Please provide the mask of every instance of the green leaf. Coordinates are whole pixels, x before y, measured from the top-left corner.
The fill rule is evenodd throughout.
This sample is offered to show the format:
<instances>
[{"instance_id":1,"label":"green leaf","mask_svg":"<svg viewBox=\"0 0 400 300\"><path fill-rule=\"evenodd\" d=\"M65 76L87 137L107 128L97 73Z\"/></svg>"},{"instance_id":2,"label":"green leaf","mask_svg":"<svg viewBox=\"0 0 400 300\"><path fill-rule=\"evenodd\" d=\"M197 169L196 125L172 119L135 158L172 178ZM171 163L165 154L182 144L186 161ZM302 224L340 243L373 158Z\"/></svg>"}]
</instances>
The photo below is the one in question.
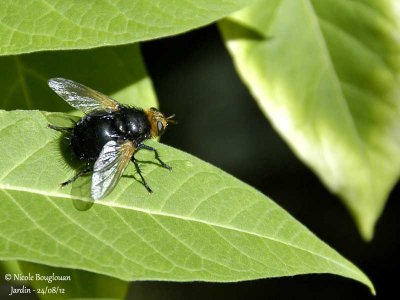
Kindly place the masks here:
<instances>
[{"instance_id":1,"label":"green leaf","mask_svg":"<svg viewBox=\"0 0 400 300\"><path fill-rule=\"evenodd\" d=\"M2 93L0 100L0 106L4 109L38 109L50 111L71 111L71 107L48 87L47 80L53 77L64 77L84 84L105 94L112 95L120 102L145 108L157 105L157 101L140 52L139 45L135 44L126 46L110 47L82 51L82 50L55 52L46 52L6 57L0 57L0 69L8 72L0 72L0 89Z\"/></svg>"},{"instance_id":2,"label":"green leaf","mask_svg":"<svg viewBox=\"0 0 400 300\"><path fill-rule=\"evenodd\" d=\"M76 49L81 49L112 45L124 44L153 39L184 32L208 24L250 4L256 0L227 0L223 1L207 0L174 1L162 0L134 0L112 1L107 0L89 1L79 1L59 0L51 1L29 0L1 0L0 5L0 55L20 54L43 50Z\"/></svg>"},{"instance_id":3,"label":"green leaf","mask_svg":"<svg viewBox=\"0 0 400 300\"><path fill-rule=\"evenodd\" d=\"M9 260L15 258L62 267L82 269L115 277L124 280L216 281L223 282L312 273L331 273L358 280L373 289L372 283L360 270L320 240L275 203L254 189L220 170L188 154L153 141L146 142L157 148L165 161L173 167L172 173L154 163L144 163L143 173L154 193L149 194L134 174L134 168L128 168L115 190L103 200L97 202L87 211L77 211L71 201L91 201L72 185L61 189L59 183L69 178L74 172L66 166L57 152L58 136L46 127L49 120L60 122L63 116L67 119L68 115L21 111L8 112L0 111L0 124L0 175L0 259ZM154 162L153 153L142 151L135 157L141 161Z\"/></svg>"},{"instance_id":4,"label":"green leaf","mask_svg":"<svg viewBox=\"0 0 400 300\"><path fill-rule=\"evenodd\" d=\"M32 276L33 279L27 283L32 285L36 291L36 295L41 299L47 299L51 300L58 299L95 299L99 298L104 299L125 299L130 283L110 277L81 270L60 268L53 267L22 261L19 264L24 273ZM46 292L46 288L49 290L56 289L57 293L42 293L41 291ZM52 280L52 278L65 278L65 280Z\"/></svg>"},{"instance_id":5,"label":"green leaf","mask_svg":"<svg viewBox=\"0 0 400 300\"><path fill-rule=\"evenodd\" d=\"M398 179L400 170L400 98L400 34L399 17L394 16L396 1L316 1L271 1L264 0L249 8L239 12L220 24L224 38L240 75L251 91L264 113L300 159L313 169L328 188L341 197L353 216L363 237L368 240L372 238L375 224L381 213L389 193Z\"/></svg>"},{"instance_id":6,"label":"green leaf","mask_svg":"<svg viewBox=\"0 0 400 300\"><path fill-rule=\"evenodd\" d=\"M58 111L69 111L73 109L47 87L47 80L52 77L66 77L85 84L107 94L111 94L122 103L144 107L158 107L153 88L142 59L139 46L137 44L126 46L110 47L81 51L72 51L37 53L10 57L0 57L0 68L9 72L1 74L0 87L6 97L0 98L0 106L9 109L24 108L35 109L44 109ZM84 271L59 268L25 262L19 262L13 261L11 266L18 266L22 265L24 272L9 268L11 262L3 262L5 268L9 274L23 274L29 272L33 274L60 274L71 275L73 281L65 282L57 282L57 286L64 289L65 293L58 293L59 299L88 297L92 298L101 296L116 299L124 299L129 283L105 276ZM50 285L46 282L40 281L32 281L23 283L33 285L36 290ZM42 299L47 299L53 295L36 294Z\"/></svg>"}]
</instances>

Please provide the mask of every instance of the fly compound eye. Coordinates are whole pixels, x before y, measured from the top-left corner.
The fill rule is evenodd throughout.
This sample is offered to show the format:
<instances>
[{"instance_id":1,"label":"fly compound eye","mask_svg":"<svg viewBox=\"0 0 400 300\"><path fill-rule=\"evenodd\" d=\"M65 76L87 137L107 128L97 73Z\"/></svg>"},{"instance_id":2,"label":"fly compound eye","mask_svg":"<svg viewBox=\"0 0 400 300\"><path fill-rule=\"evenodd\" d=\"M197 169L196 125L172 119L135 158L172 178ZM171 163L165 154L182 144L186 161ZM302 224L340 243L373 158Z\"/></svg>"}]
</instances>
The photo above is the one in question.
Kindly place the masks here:
<instances>
[{"instance_id":1,"label":"fly compound eye","mask_svg":"<svg viewBox=\"0 0 400 300\"><path fill-rule=\"evenodd\" d=\"M164 129L164 127L161 121L157 121L157 127L158 133L159 135L163 133Z\"/></svg>"}]
</instances>

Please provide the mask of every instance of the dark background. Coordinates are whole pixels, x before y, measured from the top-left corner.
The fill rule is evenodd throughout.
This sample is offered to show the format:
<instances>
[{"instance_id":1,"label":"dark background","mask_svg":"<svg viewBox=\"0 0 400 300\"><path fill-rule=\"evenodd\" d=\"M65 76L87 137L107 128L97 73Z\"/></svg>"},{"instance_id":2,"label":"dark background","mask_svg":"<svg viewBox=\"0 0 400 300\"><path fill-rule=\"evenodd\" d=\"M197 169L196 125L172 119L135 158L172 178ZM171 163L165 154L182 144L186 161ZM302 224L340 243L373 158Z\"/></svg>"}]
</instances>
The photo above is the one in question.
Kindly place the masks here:
<instances>
[{"instance_id":1,"label":"dark background","mask_svg":"<svg viewBox=\"0 0 400 300\"><path fill-rule=\"evenodd\" d=\"M400 232L398 223L400 186L396 186L377 225L374 241L367 243L362 241L350 216L338 198L328 192L313 173L299 161L270 125L236 72L216 26L210 26L181 35L143 43L142 49L148 70L152 79L159 99L161 110L167 114L176 113L179 125L170 128L161 141L188 152L221 168L253 186L273 199L319 237L363 270L375 284L378 299L393 299L397 289L394 278L400 264L396 254L400 248L396 233ZM145 282L133 284L130 291L130 299L303 299L373 299L366 287L355 281L328 274L317 274L225 284L207 283L173 283Z\"/></svg>"}]
</instances>

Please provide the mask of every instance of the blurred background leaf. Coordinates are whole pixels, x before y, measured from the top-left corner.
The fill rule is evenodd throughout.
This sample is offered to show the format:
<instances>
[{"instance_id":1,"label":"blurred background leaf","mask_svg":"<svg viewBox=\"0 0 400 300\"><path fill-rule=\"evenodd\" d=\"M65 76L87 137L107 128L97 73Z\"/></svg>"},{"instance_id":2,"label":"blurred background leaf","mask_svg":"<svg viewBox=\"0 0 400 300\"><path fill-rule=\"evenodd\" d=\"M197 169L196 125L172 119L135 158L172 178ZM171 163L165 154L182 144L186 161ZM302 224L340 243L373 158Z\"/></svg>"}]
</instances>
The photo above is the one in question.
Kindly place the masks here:
<instances>
[{"instance_id":1,"label":"blurred background leaf","mask_svg":"<svg viewBox=\"0 0 400 300\"><path fill-rule=\"evenodd\" d=\"M0 89L2 93L0 100L0 107L7 110L16 109L36 109L48 111L69 111L73 110L66 102L55 94L47 85L47 79L54 77L62 77L73 80L88 86L107 95L111 95L120 102L146 108L157 105L155 93L143 62L138 44L122 46L97 48L99 49L50 52L44 52L14 56L0 57L0 69L8 72L0 72Z\"/></svg>"},{"instance_id":2,"label":"blurred background leaf","mask_svg":"<svg viewBox=\"0 0 400 300\"><path fill-rule=\"evenodd\" d=\"M179 33L208 24L250 4L256 0L227 0L223 1L207 0L174 1L162 0L131 0L115 1L99 0L95 1L63 0L48 1L32 0L2 0L0 4L0 55L5 55L25 53L42 50L80 49L111 45L125 44L140 41L158 38Z\"/></svg>"},{"instance_id":3,"label":"blurred background leaf","mask_svg":"<svg viewBox=\"0 0 400 300\"><path fill-rule=\"evenodd\" d=\"M0 163L1 172L0 187L2 198L0 205L0 259L20 259L64 267L83 269L116 277L123 280L222 281L233 281L313 273L331 273L358 280L373 289L372 283L359 269L320 240L281 208L256 190L218 169L188 154L152 141L147 142L159 150L165 162L173 167L172 174L154 164L147 164L143 173L154 192L150 196L138 180L134 180L129 169L109 197L96 203L91 209L83 213L73 208L71 200L75 199L85 201L85 197L74 195L72 187L59 188L58 183L66 180L72 173L56 161L54 145L58 138L45 126L52 114L30 111L2 112L0 137L2 141ZM141 161L153 161L153 153L140 152L136 157ZM25 140L25 147L21 149L19 140Z\"/></svg>"},{"instance_id":4,"label":"blurred background leaf","mask_svg":"<svg viewBox=\"0 0 400 300\"><path fill-rule=\"evenodd\" d=\"M299 158L315 171L329 189L341 197L353 216L362 236L368 241L372 238L375 224L381 213L389 193L398 179L400 168L400 55L399 18L395 0L377 1L372 0L364 1L291 1L265 0L233 15L220 23L225 42L235 62L238 72L254 96L262 110Z\"/></svg>"}]
</instances>

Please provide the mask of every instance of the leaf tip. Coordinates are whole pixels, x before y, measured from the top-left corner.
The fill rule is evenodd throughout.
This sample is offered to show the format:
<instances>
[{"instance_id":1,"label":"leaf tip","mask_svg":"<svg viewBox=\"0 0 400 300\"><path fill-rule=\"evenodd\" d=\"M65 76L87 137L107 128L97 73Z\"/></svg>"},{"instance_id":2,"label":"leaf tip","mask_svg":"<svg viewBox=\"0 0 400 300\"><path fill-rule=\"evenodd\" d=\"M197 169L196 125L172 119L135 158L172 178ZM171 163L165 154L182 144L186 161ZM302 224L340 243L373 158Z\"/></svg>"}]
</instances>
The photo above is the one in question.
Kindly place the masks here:
<instances>
[{"instance_id":1,"label":"leaf tip","mask_svg":"<svg viewBox=\"0 0 400 300\"><path fill-rule=\"evenodd\" d=\"M357 225L358 230L362 238L365 242L369 242L373 239L375 230L375 226L379 216L370 216L368 217L363 214L364 215L356 215L355 218Z\"/></svg>"},{"instance_id":2,"label":"leaf tip","mask_svg":"<svg viewBox=\"0 0 400 300\"><path fill-rule=\"evenodd\" d=\"M368 279L367 285L370 291L373 296L376 296L376 291L374 286L372 282Z\"/></svg>"}]
</instances>

